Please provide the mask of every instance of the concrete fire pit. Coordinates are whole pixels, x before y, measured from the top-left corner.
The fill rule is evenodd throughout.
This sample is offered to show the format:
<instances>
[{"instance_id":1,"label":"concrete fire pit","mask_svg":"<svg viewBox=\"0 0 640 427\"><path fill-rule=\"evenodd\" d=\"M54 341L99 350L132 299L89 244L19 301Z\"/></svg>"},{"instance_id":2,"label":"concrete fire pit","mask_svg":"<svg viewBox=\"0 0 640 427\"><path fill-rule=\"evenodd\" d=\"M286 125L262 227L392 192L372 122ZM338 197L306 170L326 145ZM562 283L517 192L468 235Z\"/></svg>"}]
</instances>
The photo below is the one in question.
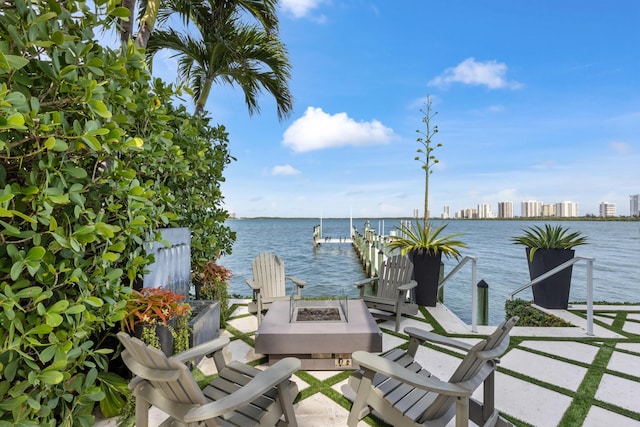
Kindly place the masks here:
<instances>
[{"instance_id":1,"label":"concrete fire pit","mask_svg":"<svg viewBox=\"0 0 640 427\"><path fill-rule=\"evenodd\" d=\"M301 359L303 370L345 370L358 368L352 365L351 352L359 350L374 352L382 352L382 333L362 300L297 300L295 301L275 301L272 305L256 333L255 348L256 353L268 355L270 365L285 357L292 356Z\"/></svg>"}]
</instances>

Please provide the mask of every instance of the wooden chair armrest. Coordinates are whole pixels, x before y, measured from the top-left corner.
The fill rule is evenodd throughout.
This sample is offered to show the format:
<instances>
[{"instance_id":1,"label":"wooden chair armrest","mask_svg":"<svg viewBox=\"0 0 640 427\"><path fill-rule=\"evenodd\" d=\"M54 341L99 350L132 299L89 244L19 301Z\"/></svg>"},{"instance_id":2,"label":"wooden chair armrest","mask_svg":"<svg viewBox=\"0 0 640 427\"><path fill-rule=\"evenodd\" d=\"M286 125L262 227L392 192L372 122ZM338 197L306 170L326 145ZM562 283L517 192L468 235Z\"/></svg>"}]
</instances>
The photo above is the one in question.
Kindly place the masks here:
<instances>
[{"instance_id":1,"label":"wooden chair armrest","mask_svg":"<svg viewBox=\"0 0 640 427\"><path fill-rule=\"evenodd\" d=\"M491 350L485 351L479 351L475 354L479 359L486 360L494 360L498 361L498 360L504 353L507 349L510 341L508 334L498 345Z\"/></svg>"},{"instance_id":2,"label":"wooden chair armrest","mask_svg":"<svg viewBox=\"0 0 640 427\"><path fill-rule=\"evenodd\" d=\"M417 339L422 342L428 341L433 343L440 344L455 348L466 351L468 351L474 346L468 343L457 340L437 334L427 331L422 330L414 327L408 327L404 329L404 332L412 338Z\"/></svg>"},{"instance_id":3,"label":"wooden chair armrest","mask_svg":"<svg viewBox=\"0 0 640 427\"><path fill-rule=\"evenodd\" d=\"M293 282L297 287L302 288L307 284L307 282L298 278L291 276L285 276L285 280L289 280Z\"/></svg>"},{"instance_id":4,"label":"wooden chair armrest","mask_svg":"<svg viewBox=\"0 0 640 427\"><path fill-rule=\"evenodd\" d=\"M417 281L413 280L411 282L398 286L398 291L406 292L407 291L416 287L417 285Z\"/></svg>"},{"instance_id":5,"label":"wooden chair armrest","mask_svg":"<svg viewBox=\"0 0 640 427\"><path fill-rule=\"evenodd\" d=\"M261 285L253 281L253 279L247 279L246 282L255 292L259 292L261 288Z\"/></svg>"},{"instance_id":6,"label":"wooden chair armrest","mask_svg":"<svg viewBox=\"0 0 640 427\"><path fill-rule=\"evenodd\" d=\"M213 340L203 343L171 357L174 359L183 362L183 363L192 360L199 358L203 356L207 356L218 351L222 350L231 340L227 337L220 337Z\"/></svg>"},{"instance_id":7,"label":"wooden chair armrest","mask_svg":"<svg viewBox=\"0 0 640 427\"><path fill-rule=\"evenodd\" d=\"M371 278L365 279L355 282L356 287L360 288L367 284L368 284L376 280L378 280L378 277L375 277Z\"/></svg>"},{"instance_id":8,"label":"wooden chair armrest","mask_svg":"<svg viewBox=\"0 0 640 427\"><path fill-rule=\"evenodd\" d=\"M357 351L352 354L352 359L363 369L371 371L400 381L405 384L424 390L432 391L436 393L452 396L470 397L473 393L473 391L455 384L442 381L434 377L427 377L416 373L394 362L364 351Z\"/></svg>"},{"instance_id":9,"label":"wooden chair armrest","mask_svg":"<svg viewBox=\"0 0 640 427\"><path fill-rule=\"evenodd\" d=\"M300 359L289 357L281 360L259 373L245 385L230 395L226 396L221 399L208 403L190 410L184 417L184 422L191 423L202 421L225 414L247 405L275 386L289 379L301 366Z\"/></svg>"}]
</instances>

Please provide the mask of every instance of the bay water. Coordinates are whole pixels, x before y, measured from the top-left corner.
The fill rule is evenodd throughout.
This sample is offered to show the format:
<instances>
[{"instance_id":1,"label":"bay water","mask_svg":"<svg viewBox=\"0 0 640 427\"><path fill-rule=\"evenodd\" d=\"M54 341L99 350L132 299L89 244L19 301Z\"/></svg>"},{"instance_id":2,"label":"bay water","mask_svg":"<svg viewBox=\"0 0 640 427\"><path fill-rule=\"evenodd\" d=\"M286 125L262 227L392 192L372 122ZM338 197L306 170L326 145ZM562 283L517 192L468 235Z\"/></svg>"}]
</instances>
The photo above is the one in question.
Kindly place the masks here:
<instances>
[{"instance_id":1,"label":"bay water","mask_svg":"<svg viewBox=\"0 0 640 427\"><path fill-rule=\"evenodd\" d=\"M462 233L460 239L469 246L461 251L463 256L477 257L477 281L482 279L489 284L489 306L490 324L496 325L504 319L504 305L511 292L530 281L524 247L511 242L511 237L522 234L522 230L533 225L563 225L572 231L581 231L588 239L588 244L576 247L576 255L595 259L593 266L594 301L621 302L640 302L640 221L586 221L468 220L446 220L447 226L443 234ZM233 272L230 282L230 293L248 298L252 293L245 281L252 277L251 262L261 252L274 252L285 264L286 274L304 280L308 283L303 290L303 297L332 297L346 295L351 298L359 296L354 282L366 278L364 270L351 244L346 243L313 245L313 227L322 223L323 237L349 237L351 223L362 233L366 219L240 219L230 220L226 223L237 235L232 254L223 257L217 262ZM472 289L471 264L469 261L445 286L444 304L465 322L471 323L471 295ZM586 301L587 262L581 261L574 265L570 301ZM386 235L401 223L399 219L372 219L368 222L380 234ZM443 258L446 276L457 264L456 260ZM528 288L515 297L532 300L532 292ZM291 283L287 282L288 292L292 291ZM430 220L436 225L444 221Z\"/></svg>"}]
</instances>

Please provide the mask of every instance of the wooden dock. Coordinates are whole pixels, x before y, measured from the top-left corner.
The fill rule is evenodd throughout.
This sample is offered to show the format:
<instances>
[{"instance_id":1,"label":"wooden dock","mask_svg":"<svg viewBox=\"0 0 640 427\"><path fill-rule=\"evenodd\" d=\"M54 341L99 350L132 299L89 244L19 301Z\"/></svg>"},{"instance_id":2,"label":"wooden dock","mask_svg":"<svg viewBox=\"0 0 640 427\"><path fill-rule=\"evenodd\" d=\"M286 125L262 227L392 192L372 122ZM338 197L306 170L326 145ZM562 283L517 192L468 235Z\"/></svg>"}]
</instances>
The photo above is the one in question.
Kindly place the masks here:
<instances>
[{"instance_id":1,"label":"wooden dock","mask_svg":"<svg viewBox=\"0 0 640 427\"><path fill-rule=\"evenodd\" d=\"M373 277L378 274L381 264L387 257L385 249L385 245L388 240L387 237L377 235L376 230L370 227L369 221L365 221L362 234L357 230L355 226L351 225L350 237L326 237L322 236L322 225L314 226L313 239L314 246L318 246L324 244L351 244L356 252L368 277Z\"/></svg>"}]
</instances>

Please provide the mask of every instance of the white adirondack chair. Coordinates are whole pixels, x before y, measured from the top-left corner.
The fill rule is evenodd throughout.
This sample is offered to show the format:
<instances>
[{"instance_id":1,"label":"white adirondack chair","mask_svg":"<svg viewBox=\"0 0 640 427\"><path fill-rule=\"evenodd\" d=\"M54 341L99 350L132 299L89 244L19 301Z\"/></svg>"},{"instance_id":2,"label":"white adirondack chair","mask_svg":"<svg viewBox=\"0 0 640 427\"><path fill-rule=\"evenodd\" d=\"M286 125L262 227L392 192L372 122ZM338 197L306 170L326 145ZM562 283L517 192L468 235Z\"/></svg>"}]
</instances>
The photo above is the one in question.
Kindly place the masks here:
<instances>
[{"instance_id":1,"label":"white adirondack chair","mask_svg":"<svg viewBox=\"0 0 640 427\"><path fill-rule=\"evenodd\" d=\"M120 331L117 335L125 349L122 354L123 361L135 376L128 385L136 398L136 427L147 427L149 423L148 413L152 404L170 416L160 427L177 426L187 427L204 426L244 426L266 426L283 425L295 427L297 423L293 409L293 402L298 392L297 385L290 380L291 375L300 368L300 360L293 358L285 358L263 371L237 361L225 362L222 350L229 342L229 338L225 337L209 341L177 355L168 358L162 351L146 345L140 340ZM185 362L211 354L218 369L218 376L201 391Z\"/></svg>"},{"instance_id":2,"label":"white adirondack chair","mask_svg":"<svg viewBox=\"0 0 640 427\"><path fill-rule=\"evenodd\" d=\"M273 253L265 252L259 254L252 262L253 279L247 279L247 283L251 288L253 292L253 300L248 304L249 312L257 314L259 325L262 321L263 311L268 310L272 302L281 299L287 299L290 297L286 292L285 281L289 280L295 284L297 297L300 297L301 290L306 284L306 282L295 277L285 275L285 266L283 261Z\"/></svg>"},{"instance_id":3,"label":"white adirondack chair","mask_svg":"<svg viewBox=\"0 0 640 427\"><path fill-rule=\"evenodd\" d=\"M404 329L411 339L407 351L396 349L381 357L367 352L359 351L352 354L353 361L359 365L361 370L354 372L349 379L349 384L357 393L348 418L348 426L355 427L359 420L374 410L388 423L395 426L446 426L455 415L457 427L468 426L470 418L477 426L507 426L512 425L500 417L494 406L494 373L498 359L508 348L510 331L517 321L518 317L513 317L497 328L493 334L473 346L469 344L411 327ZM440 380L424 369L414 359L418 347L426 341L468 351L448 382ZM471 397L475 389L484 383L484 394L482 404Z\"/></svg>"},{"instance_id":4,"label":"white adirondack chair","mask_svg":"<svg viewBox=\"0 0 640 427\"><path fill-rule=\"evenodd\" d=\"M398 332L402 313L414 315L418 312L418 306L408 299L408 291L416 287L418 283L412 279L413 265L409 259L405 256L396 255L385 260L382 265L380 271L380 276L356 282L356 286L360 289L360 297L365 303L367 307L388 312L395 314L395 331ZM365 285L377 280L377 291L375 295L365 295Z\"/></svg>"}]
</instances>

